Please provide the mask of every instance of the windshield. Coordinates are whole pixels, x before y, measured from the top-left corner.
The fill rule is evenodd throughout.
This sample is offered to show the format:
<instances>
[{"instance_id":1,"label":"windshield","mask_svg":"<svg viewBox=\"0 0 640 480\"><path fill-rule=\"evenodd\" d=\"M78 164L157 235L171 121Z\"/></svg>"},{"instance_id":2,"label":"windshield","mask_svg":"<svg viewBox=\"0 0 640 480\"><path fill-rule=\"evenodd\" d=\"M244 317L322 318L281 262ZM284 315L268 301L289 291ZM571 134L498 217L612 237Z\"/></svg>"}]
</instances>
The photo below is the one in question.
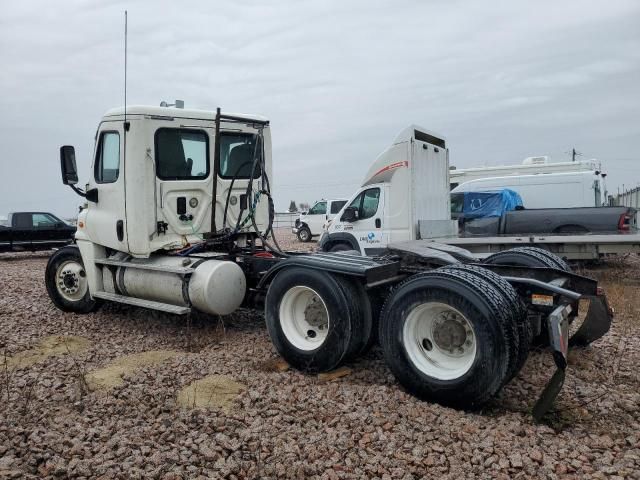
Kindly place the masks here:
<instances>
[{"instance_id":1,"label":"windshield","mask_svg":"<svg viewBox=\"0 0 640 480\"><path fill-rule=\"evenodd\" d=\"M453 193L455 194L451 194L451 212L454 213L461 213L463 212L464 202L464 194L460 193Z\"/></svg>"},{"instance_id":2,"label":"windshield","mask_svg":"<svg viewBox=\"0 0 640 480\"><path fill-rule=\"evenodd\" d=\"M327 206L326 202L318 202L308 211L308 215L321 214L326 214L326 210Z\"/></svg>"}]
</instances>

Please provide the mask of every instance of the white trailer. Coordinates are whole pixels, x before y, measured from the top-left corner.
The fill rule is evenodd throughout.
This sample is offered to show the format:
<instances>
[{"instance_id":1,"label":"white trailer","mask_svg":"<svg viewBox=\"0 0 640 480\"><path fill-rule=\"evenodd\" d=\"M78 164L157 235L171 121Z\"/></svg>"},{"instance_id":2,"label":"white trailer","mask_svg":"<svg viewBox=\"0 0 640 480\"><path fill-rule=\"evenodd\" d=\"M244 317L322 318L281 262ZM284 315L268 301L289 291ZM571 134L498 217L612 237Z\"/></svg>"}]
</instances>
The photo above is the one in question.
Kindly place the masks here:
<instances>
[{"instance_id":1,"label":"white trailer","mask_svg":"<svg viewBox=\"0 0 640 480\"><path fill-rule=\"evenodd\" d=\"M452 193L490 191L507 188L515 191L521 196L524 206L531 209L542 208L601 207L604 202L602 194L602 176L594 171L580 171L574 172L543 173L480 178L464 182L453 188Z\"/></svg>"}]
</instances>

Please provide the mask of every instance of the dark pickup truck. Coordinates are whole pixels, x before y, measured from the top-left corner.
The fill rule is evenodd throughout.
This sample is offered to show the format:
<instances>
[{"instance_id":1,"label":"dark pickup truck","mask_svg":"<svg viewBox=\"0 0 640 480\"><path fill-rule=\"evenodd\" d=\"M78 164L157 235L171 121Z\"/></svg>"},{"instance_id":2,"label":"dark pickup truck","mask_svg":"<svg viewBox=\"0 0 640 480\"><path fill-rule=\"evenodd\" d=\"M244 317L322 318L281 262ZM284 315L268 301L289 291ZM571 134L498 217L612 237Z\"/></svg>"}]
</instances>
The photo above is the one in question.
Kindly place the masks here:
<instances>
[{"instance_id":1,"label":"dark pickup truck","mask_svg":"<svg viewBox=\"0 0 640 480\"><path fill-rule=\"evenodd\" d=\"M45 250L57 247L61 247L72 242L77 229L51 214L44 212L16 212L9 215L7 225L0 225L0 252L17 251L30 251Z\"/></svg>"},{"instance_id":2,"label":"dark pickup truck","mask_svg":"<svg viewBox=\"0 0 640 480\"><path fill-rule=\"evenodd\" d=\"M636 210L626 206L528 209L524 208L518 197L511 195L512 191L497 191L493 192L464 192L452 194L452 218L458 220L460 236L522 235L531 234L555 234L559 235L601 233L626 233L636 228Z\"/></svg>"}]
</instances>

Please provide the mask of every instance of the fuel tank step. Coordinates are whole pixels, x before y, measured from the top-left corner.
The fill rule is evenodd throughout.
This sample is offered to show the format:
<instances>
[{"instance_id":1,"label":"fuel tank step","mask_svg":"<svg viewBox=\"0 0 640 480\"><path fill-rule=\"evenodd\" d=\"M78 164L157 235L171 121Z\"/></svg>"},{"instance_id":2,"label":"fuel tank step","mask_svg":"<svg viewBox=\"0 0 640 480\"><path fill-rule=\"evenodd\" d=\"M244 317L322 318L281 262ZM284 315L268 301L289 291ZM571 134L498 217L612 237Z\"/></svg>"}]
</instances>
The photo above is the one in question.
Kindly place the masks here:
<instances>
[{"instance_id":1,"label":"fuel tank step","mask_svg":"<svg viewBox=\"0 0 640 480\"><path fill-rule=\"evenodd\" d=\"M157 310L179 315L184 315L190 313L191 309L190 307L180 306L132 297L131 297L102 291L93 292L92 296L96 298L120 303Z\"/></svg>"},{"instance_id":2,"label":"fuel tank step","mask_svg":"<svg viewBox=\"0 0 640 480\"><path fill-rule=\"evenodd\" d=\"M174 273L180 275L188 275L193 273L195 269L185 266L186 267L164 265L160 265L144 263L138 263L127 261L123 261L104 258L102 259L95 259L94 261L96 264L122 267L165 272L170 273Z\"/></svg>"}]
</instances>

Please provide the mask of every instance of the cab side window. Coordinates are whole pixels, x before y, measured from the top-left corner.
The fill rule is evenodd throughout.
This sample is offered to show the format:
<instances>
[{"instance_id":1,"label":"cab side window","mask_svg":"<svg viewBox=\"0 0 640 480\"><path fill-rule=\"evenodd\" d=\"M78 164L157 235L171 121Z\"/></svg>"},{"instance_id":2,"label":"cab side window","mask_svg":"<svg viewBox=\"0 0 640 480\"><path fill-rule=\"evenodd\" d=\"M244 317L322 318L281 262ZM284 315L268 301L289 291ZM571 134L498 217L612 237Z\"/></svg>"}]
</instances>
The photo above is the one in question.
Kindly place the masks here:
<instances>
[{"instance_id":1,"label":"cab side window","mask_svg":"<svg viewBox=\"0 0 640 480\"><path fill-rule=\"evenodd\" d=\"M253 178L259 178L261 174L260 164L262 159L263 151L257 135L244 133L234 133L224 132L220 134L220 142L219 177L226 179L249 179L252 166L254 166L254 171Z\"/></svg>"},{"instance_id":2,"label":"cab side window","mask_svg":"<svg viewBox=\"0 0 640 480\"><path fill-rule=\"evenodd\" d=\"M209 174L209 149L208 136L204 131L187 129L160 128L156 131L155 140L157 175L162 180L198 180L205 179Z\"/></svg>"},{"instance_id":3,"label":"cab side window","mask_svg":"<svg viewBox=\"0 0 640 480\"><path fill-rule=\"evenodd\" d=\"M337 214L342 208L346 203L346 201L333 201L330 208L330 213L333 214Z\"/></svg>"},{"instance_id":4,"label":"cab side window","mask_svg":"<svg viewBox=\"0 0 640 480\"><path fill-rule=\"evenodd\" d=\"M378 208L380 191L378 188L375 188L364 191L363 200L360 215L360 219L364 219L372 217L377 213Z\"/></svg>"},{"instance_id":5,"label":"cab side window","mask_svg":"<svg viewBox=\"0 0 640 480\"><path fill-rule=\"evenodd\" d=\"M51 216L45 213L34 213L32 219L33 227L38 228L49 228L54 226L60 222Z\"/></svg>"},{"instance_id":6,"label":"cab side window","mask_svg":"<svg viewBox=\"0 0 640 480\"><path fill-rule=\"evenodd\" d=\"M351 202L350 207L356 207L358 210L358 219L361 220L373 217L377 213L380 193L380 188L371 188L362 192Z\"/></svg>"},{"instance_id":7,"label":"cab side window","mask_svg":"<svg viewBox=\"0 0 640 480\"><path fill-rule=\"evenodd\" d=\"M101 132L96 153L96 159L94 165L94 178L97 183L112 183L116 182L119 176L120 156L120 141L118 132Z\"/></svg>"}]
</instances>

